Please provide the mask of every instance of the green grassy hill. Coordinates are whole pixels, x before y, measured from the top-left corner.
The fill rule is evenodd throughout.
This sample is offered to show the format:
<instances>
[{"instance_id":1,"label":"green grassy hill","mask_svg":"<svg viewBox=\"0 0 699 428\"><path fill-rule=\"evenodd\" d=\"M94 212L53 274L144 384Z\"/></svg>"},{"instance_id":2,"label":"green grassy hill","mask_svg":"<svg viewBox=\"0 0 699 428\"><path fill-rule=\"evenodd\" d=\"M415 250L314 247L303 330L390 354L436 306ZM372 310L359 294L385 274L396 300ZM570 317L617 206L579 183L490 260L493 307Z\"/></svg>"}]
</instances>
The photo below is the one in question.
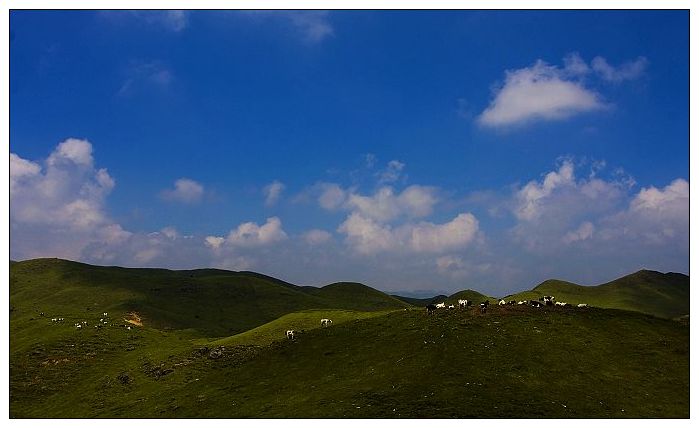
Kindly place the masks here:
<instances>
[{"instance_id":1,"label":"green grassy hill","mask_svg":"<svg viewBox=\"0 0 699 428\"><path fill-rule=\"evenodd\" d=\"M10 417L39 417L473 417L496 418L523 417L689 417L689 327L687 318L680 322L622 310L564 308L492 307L483 315L475 308L431 314L361 284L339 283L320 288L300 287L259 274L208 269L187 271L98 267L49 258L13 263L10 270ZM125 323L133 311L142 316L142 327ZM286 328L301 331L294 342L283 338ZM332 327L320 328L320 317L334 319ZM645 279L649 289L663 284ZM54 317L66 318L63 322L51 322Z\"/></svg>"},{"instance_id":2,"label":"green grassy hill","mask_svg":"<svg viewBox=\"0 0 699 428\"><path fill-rule=\"evenodd\" d=\"M68 326L45 326L65 330L60 341L40 342L23 352L12 352L10 362L10 413L12 417L389 417L531 418L646 417L681 418L689 417L689 326L629 311L562 308L494 307L482 315L475 307L465 311L441 311L428 317L422 310L403 310L339 322L331 327L308 330L294 341L282 339L270 342L270 335L251 331L247 341L232 338L220 350L221 340L209 343L207 348L184 339L175 331L165 332L146 327L126 331L118 327L80 331ZM219 349L222 357L212 358L211 350Z\"/></svg>"},{"instance_id":3,"label":"green grassy hill","mask_svg":"<svg viewBox=\"0 0 699 428\"><path fill-rule=\"evenodd\" d=\"M10 268L10 304L14 309L13 316L17 318L26 317L44 312L48 318L61 316L73 319L104 311L117 312L124 315L134 311L142 317L144 323L159 329L194 330L197 334L210 337L225 336L243 332L295 311L318 308L332 308L364 311L403 308L406 304L375 289L356 283L338 283L321 288L296 286L264 275L247 272L242 273L211 269L176 271L160 269L134 269L94 266L57 259L37 259L12 264Z\"/></svg>"},{"instance_id":4,"label":"green grassy hill","mask_svg":"<svg viewBox=\"0 0 699 428\"><path fill-rule=\"evenodd\" d=\"M557 301L573 303L586 303L593 306L603 308L612 308L637 311L665 318L674 318L689 314L689 277L685 275L676 273L668 273L664 274L656 271L643 270L597 286L583 286L560 280L546 280L530 291L519 293L508 297L516 300L525 299L539 299L542 295L554 295Z\"/></svg>"}]
</instances>

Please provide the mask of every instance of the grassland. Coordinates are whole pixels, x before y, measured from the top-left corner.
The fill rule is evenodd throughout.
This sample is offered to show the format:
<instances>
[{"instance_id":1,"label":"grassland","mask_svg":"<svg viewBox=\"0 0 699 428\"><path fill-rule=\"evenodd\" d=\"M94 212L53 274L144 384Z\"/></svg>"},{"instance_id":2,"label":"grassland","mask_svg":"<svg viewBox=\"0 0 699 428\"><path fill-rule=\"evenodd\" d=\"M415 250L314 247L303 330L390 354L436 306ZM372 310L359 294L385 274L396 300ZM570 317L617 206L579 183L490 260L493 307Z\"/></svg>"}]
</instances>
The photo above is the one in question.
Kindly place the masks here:
<instances>
[{"instance_id":1,"label":"grassland","mask_svg":"<svg viewBox=\"0 0 699 428\"><path fill-rule=\"evenodd\" d=\"M432 315L362 284L342 283L318 289L297 286L257 274L209 270L179 271L103 268L56 260L35 260L11 265L10 304L10 417L449 417L476 418L545 417L689 417L689 325L623 309L494 307L482 315L477 309L442 311ZM134 311L142 315L143 327L124 322ZM284 339L283 331L290 328L303 332L293 341ZM330 328L319 328L322 316L335 320ZM73 323L87 321L87 328L76 329ZM54 317L66 318L62 323L50 321ZM99 317L108 320L99 329Z\"/></svg>"}]
</instances>

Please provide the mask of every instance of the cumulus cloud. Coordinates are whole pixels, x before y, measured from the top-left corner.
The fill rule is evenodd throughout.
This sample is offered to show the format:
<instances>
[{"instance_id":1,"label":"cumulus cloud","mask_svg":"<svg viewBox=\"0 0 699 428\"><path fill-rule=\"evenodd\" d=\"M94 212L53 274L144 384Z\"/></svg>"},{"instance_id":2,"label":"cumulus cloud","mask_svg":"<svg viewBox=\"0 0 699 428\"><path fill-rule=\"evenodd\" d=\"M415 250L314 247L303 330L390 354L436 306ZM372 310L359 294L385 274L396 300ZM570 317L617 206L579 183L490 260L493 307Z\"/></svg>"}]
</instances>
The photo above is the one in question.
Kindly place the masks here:
<instances>
[{"instance_id":1,"label":"cumulus cloud","mask_svg":"<svg viewBox=\"0 0 699 428\"><path fill-rule=\"evenodd\" d=\"M392 187L388 186L381 187L371 197L352 192L347 198L346 207L361 214L366 217L380 221L388 221L403 216L414 218L424 217L431 214L435 205L439 201L437 188L429 186L411 185L397 195Z\"/></svg>"},{"instance_id":2,"label":"cumulus cloud","mask_svg":"<svg viewBox=\"0 0 699 428\"><path fill-rule=\"evenodd\" d=\"M590 238L594 232L594 226L591 222L587 221L581 224L576 230L568 232L563 238L563 242L569 244L578 241L583 241Z\"/></svg>"},{"instance_id":3,"label":"cumulus cloud","mask_svg":"<svg viewBox=\"0 0 699 428\"><path fill-rule=\"evenodd\" d=\"M347 197L347 193L340 185L333 183L320 183L315 186L319 191L318 202L321 207L327 210L335 210L339 208L344 204Z\"/></svg>"},{"instance_id":4,"label":"cumulus cloud","mask_svg":"<svg viewBox=\"0 0 699 428\"><path fill-rule=\"evenodd\" d=\"M164 200L186 204L194 204L200 202L204 194L204 186L193 180L186 178L181 178L175 181L173 189L166 189L161 192L161 196Z\"/></svg>"},{"instance_id":5,"label":"cumulus cloud","mask_svg":"<svg viewBox=\"0 0 699 428\"><path fill-rule=\"evenodd\" d=\"M42 164L24 159L14 153L10 153L10 204L11 256L18 258L49 256L78 257L83 246L90 241L118 242L131 235L110 219L105 209L105 199L116 184L106 169L96 169L93 164L92 145L88 140L69 138L58 145Z\"/></svg>"},{"instance_id":6,"label":"cumulus cloud","mask_svg":"<svg viewBox=\"0 0 699 428\"><path fill-rule=\"evenodd\" d=\"M313 246L322 244L327 242L332 238L332 234L324 230L317 229L313 229L306 232L302 235L303 238L306 243Z\"/></svg>"},{"instance_id":7,"label":"cumulus cloud","mask_svg":"<svg viewBox=\"0 0 699 428\"><path fill-rule=\"evenodd\" d=\"M276 204L286 186L282 183L276 180L263 188L263 193L265 197L265 206L272 206Z\"/></svg>"},{"instance_id":8,"label":"cumulus cloud","mask_svg":"<svg viewBox=\"0 0 699 428\"><path fill-rule=\"evenodd\" d=\"M287 235L282 228L280 219L277 217L272 217L267 219L266 223L261 226L253 222L248 222L240 224L236 229L231 230L226 238L211 236L205 238L206 244L213 248L218 248L222 245L229 245L235 247L249 247L262 246L275 243L287 239Z\"/></svg>"},{"instance_id":9,"label":"cumulus cloud","mask_svg":"<svg viewBox=\"0 0 699 428\"><path fill-rule=\"evenodd\" d=\"M605 58L597 56L591 61L592 69L603 79L615 83L619 83L628 80L633 80L643 75L648 64L648 60L642 56L633 61L625 63L617 67L614 67L609 64Z\"/></svg>"},{"instance_id":10,"label":"cumulus cloud","mask_svg":"<svg viewBox=\"0 0 699 428\"><path fill-rule=\"evenodd\" d=\"M489 127L497 127L515 125L535 120L557 120L566 118L576 114L603 109L605 106L599 94L585 87L582 81L574 76L582 71L582 65L576 60L569 61L569 69L560 69L539 59L533 66L520 69L506 71L505 82L494 92L494 97L490 104L478 117L478 121L481 125Z\"/></svg>"},{"instance_id":11,"label":"cumulus cloud","mask_svg":"<svg viewBox=\"0 0 699 428\"><path fill-rule=\"evenodd\" d=\"M642 244L660 245L675 244L681 246L688 244L689 234L689 183L683 179L676 179L663 188L650 187L641 189L633 198L626 210L602 219L603 228L599 234L602 240L622 239Z\"/></svg>"},{"instance_id":12,"label":"cumulus cloud","mask_svg":"<svg viewBox=\"0 0 699 428\"><path fill-rule=\"evenodd\" d=\"M553 251L556 247L555 242L574 242L585 235L586 229L590 234L589 226L584 226L582 231L577 229L585 219L600 217L621 209L629 188L627 182L614 179L602 179L599 174L602 163L593 163L590 174L581 178L575 177L575 166L572 160L566 158L560 164L557 170L549 172L540 180L532 180L520 188L515 189L512 199L511 210L518 222L511 231L515 240L530 250L538 251L544 249Z\"/></svg>"},{"instance_id":13,"label":"cumulus cloud","mask_svg":"<svg viewBox=\"0 0 699 428\"><path fill-rule=\"evenodd\" d=\"M528 183L516 193L517 205L515 209L515 214L519 219L531 220L537 217L540 213L541 206L544 200L558 187L574 184L574 167L570 161L565 161L560 167L558 171L549 172L541 183L533 180Z\"/></svg>"},{"instance_id":14,"label":"cumulus cloud","mask_svg":"<svg viewBox=\"0 0 699 428\"><path fill-rule=\"evenodd\" d=\"M617 83L638 78L643 75L648 65L648 60L642 56L616 67L609 64L605 58L599 56L594 58L589 65L576 51L563 57L563 67L558 67L539 60L529 67L505 71L505 81L495 88L491 104L476 118L481 125L492 128L523 124L527 122L559 120L583 113L601 110L607 107L600 94L590 87L590 78L595 77L604 81Z\"/></svg>"},{"instance_id":15,"label":"cumulus cloud","mask_svg":"<svg viewBox=\"0 0 699 428\"><path fill-rule=\"evenodd\" d=\"M357 252L363 254L372 254L384 251L395 251L399 252L410 251L418 253L437 253L468 246L477 236L478 228L478 221L472 214L468 213L459 214L451 221L441 224L436 224L429 222L422 222L415 224L409 223L393 228L389 225L382 224L355 211L338 227L338 232L345 234L347 244Z\"/></svg>"}]
</instances>

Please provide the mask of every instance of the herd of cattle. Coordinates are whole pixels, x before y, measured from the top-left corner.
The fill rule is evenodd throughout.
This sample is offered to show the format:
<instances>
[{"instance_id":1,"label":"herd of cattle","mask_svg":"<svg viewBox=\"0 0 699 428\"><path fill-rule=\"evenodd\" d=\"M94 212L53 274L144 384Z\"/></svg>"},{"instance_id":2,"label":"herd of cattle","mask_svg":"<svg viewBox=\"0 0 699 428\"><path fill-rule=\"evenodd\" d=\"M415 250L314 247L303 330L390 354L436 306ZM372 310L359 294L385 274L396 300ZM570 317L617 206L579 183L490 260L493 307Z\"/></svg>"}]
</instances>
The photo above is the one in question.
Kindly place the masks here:
<instances>
[{"instance_id":1,"label":"herd of cattle","mask_svg":"<svg viewBox=\"0 0 699 428\"><path fill-rule=\"evenodd\" d=\"M525 300L517 301L513 300L507 301L503 299L499 300L498 306L511 305L529 305L533 307L552 306L559 306L564 307L573 305L563 302L556 302L554 296L543 296L538 300ZM428 315L440 308L451 309L455 309L455 305L451 304L447 306L446 302L442 302L435 304L428 304L426 308ZM458 299L458 305L459 309L465 309L475 302L465 299ZM487 299L479 304L480 313L486 313L490 303ZM292 330L286 330L285 335L287 339L294 340L298 331ZM322 327L327 327L332 324L332 320L323 317L320 322ZM585 308L588 306L585 302L577 305L578 308Z\"/></svg>"},{"instance_id":2,"label":"herd of cattle","mask_svg":"<svg viewBox=\"0 0 699 428\"><path fill-rule=\"evenodd\" d=\"M543 296L538 300L522 300L518 301L514 300L505 301L504 299L499 300L498 304L499 306L512 305L529 305L538 308L544 306L559 306L564 307L572 305L565 302L556 302L554 296ZM428 315L441 308L455 309L455 305L451 303L448 307L445 301L437 304L427 304L426 309ZM460 309L464 309L472 305L475 302L465 299L458 299L458 305ZM487 299L479 304L480 313L486 313L490 303ZM576 306L579 308L584 308L588 306L586 303L581 303Z\"/></svg>"}]
</instances>

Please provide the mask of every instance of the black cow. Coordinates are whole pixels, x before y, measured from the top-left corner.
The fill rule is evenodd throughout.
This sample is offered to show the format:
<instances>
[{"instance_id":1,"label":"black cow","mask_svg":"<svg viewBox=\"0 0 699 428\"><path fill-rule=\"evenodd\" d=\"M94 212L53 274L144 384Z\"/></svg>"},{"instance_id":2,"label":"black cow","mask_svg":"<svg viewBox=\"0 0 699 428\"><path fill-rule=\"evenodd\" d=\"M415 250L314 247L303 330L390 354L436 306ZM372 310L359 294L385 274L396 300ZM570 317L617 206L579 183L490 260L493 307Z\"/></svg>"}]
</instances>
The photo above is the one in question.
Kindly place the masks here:
<instances>
[{"instance_id":1,"label":"black cow","mask_svg":"<svg viewBox=\"0 0 699 428\"><path fill-rule=\"evenodd\" d=\"M537 308L542 306L542 303L538 301L535 300L531 300L530 305L533 307L537 307Z\"/></svg>"},{"instance_id":2,"label":"black cow","mask_svg":"<svg viewBox=\"0 0 699 428\"><path fill-rule=\"evenodd\" d=\"M480 309L481 313L486 313L488 305L489 305L488 301L486 301L480 304Z\"/></svg>"},{"instance_id":3,"label":"black cow","mask_svg":"<svg viewBox=\"0 0 699 428\"><path fill-rule=\"evenodd\" d=\"M430 314L437 309L436 305L432 304L428 304L426 307L427 312L428 316Z\"/></svg>"}]
</instances>

